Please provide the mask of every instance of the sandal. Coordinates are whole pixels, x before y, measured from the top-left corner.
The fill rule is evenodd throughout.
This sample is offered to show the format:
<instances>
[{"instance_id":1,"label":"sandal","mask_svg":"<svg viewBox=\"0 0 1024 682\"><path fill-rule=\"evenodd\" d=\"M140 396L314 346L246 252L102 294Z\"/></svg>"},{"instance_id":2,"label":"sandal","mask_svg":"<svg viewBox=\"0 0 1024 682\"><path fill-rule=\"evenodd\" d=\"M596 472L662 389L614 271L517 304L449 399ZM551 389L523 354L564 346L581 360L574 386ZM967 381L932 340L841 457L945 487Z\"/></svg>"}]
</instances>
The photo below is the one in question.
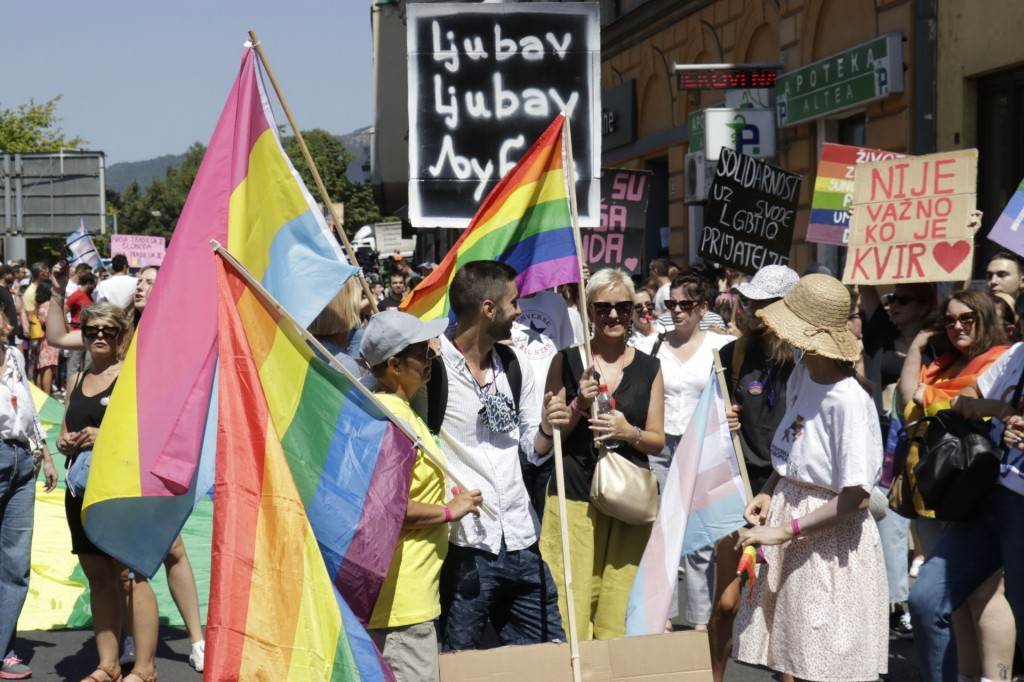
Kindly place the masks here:
<instances>
[{"instance_id":1,"label":"sandal","mask_svg":"<svg viewBox=\"0 0 1024 682\"><path fill-rule=\"evenodd\" d=\"M121 682L129 682L129 678L135 678L139 682L157 682L158 678L158 674L155 669L152 674L148 677L134 671L133 671L123 678Z\"/></svg>"},{"instance_id":2,"label":"sandal","mask_svg":"<svg viewBox=\"0 0 1024 682\"><path fill-rule=\"evenodd\" d=\"M95 670L86 677L81 680L81 682L122 682L122 676L119 669L115 669L115 672L109 671L99 666ZM105 676L104 678L98 677L97 674L101 674Z\"/></svg>"}]
</instances>

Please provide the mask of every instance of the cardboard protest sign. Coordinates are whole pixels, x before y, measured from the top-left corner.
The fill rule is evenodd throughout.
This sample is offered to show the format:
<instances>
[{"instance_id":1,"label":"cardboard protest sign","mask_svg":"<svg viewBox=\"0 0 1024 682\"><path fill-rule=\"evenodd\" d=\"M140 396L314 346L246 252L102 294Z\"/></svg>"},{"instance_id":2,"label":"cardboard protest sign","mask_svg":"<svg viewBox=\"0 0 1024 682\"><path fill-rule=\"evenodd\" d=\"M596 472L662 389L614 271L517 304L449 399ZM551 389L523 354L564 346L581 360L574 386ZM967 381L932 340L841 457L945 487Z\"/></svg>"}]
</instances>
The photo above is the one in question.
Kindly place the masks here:
<instances>
[{"instance_id":1,"label":"cardboard protest sign","mask_svg":"<svg viewBox=\"0 0 1024 682\"><path fill-rule=\"evenodd\" d=\"M855 189L850 228L849 246L843 280L846 284L884 284L941 281L964 281L971 278L974 232L968 228L968 220L975 207L975 192L977 172L977 149L972 149L859 165L855 173Z\"/></svg>"},{"instance_id":2,"label":"cardboard protest sign","mask_svg":"<svg viewBox=\"0 0 1024 682\"><path fill-rule=\"evenodd\" d=\"M889 151L830 143L824 143L817 171L806 240L810 242L845 246L848 240L849 210L853 202L854 174L857 165L896 158L903 158L907 155Z\"/></svg>"},{"instance_id":3,"label":"cardboard protest sign","mask_svg":"<svg viewBox=\"0 0 1024 682\"><path fill-rule=\"evenodd\" d=\"M581 226L599 226L601 137L599 12L597 3L448 3L408 3L406 7L409 104L409 218L414 227L466 227L481 201L561 111L565 111L571 126Z\"/></svg>"},{"instance_id":4,"label":"cardboard protest sign","mask_svg":"<svg viewBox=\"0 0 1024 682\"><path fill-rule=\"evenodd\" d=\"M648 171L639 171L620 169L603 169L602 176L601 226L594 228L581 229L584 258L591 272L608 267L620 268L632 274L641 273L647 209L652 174Z\"/></svg>"},{"instance_id":5,"label":"cardboard protest sign","mask_svg":"<svg viewBox=\"0 0 1024 682\"><path fill-rule=\"evenodd\" d=\"M784 170L727 148L722 148L705 207L699 254L704 259L747 273L753 273L765 265L788 264L802 176Z\"/></svg>"},{"instance_id":6,"label":"cardboard protest sign","mask_svg":"<svg viewBox=\"0 0 1024 682\"><path fill-rule=\"evenodd\" d=\"M161 265L166 251L165 238L156 236L118 234L112 235L110 240L111 256L124 254L128 260L129 267L136 268L151 265Z\"/></svg>"},{"instance_id":7,"label":"cardboard protest sign","mask_svg":"<svg viewBox=\"0 0 1024 682\"><path fill-rule=\"evenodd\" d=\"M995 242L1019 255L1024 255L1024 232L1020 229L1024 223L1024 179L1022 179L1007 205L1003 210L988 236L989 239Z\"/></svg>"}]
</instances>

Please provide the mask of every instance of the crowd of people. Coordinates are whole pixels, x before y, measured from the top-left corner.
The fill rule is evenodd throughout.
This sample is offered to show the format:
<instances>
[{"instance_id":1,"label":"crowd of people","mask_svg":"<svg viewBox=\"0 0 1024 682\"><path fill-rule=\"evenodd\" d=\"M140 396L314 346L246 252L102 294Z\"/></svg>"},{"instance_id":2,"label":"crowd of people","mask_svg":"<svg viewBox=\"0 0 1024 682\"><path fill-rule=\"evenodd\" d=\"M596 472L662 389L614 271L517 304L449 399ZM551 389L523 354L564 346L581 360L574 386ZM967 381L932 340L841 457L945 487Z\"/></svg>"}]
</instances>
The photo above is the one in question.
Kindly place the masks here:
<instances>
[{"instance_id":1,"label":"crowd of people","mask_svg":"<svg viewBox=\"0 0 1024 682\"><path fill-rule=\"evenodd\" d=\"M747 527L680 559L682 614L670 609L666 632L681 624L708 632L715 681L723 681L729 658L768 667L790 680L874 680L887 672L890 640L913 637L921 677L929 682L1010 679L1019 646L1024 550L1014 519L1024 520L1024 418L1021 409L1024 360L1019 313L1024 279L1018 257L1001 252L990 260L985 290L927 283L850 289L817 265L802 276L785 265L768 265L750 277L656 259L643 279L612 268L585 274L586 282L520 298L512 267L488 260L462 264L448 288L452 320L426 322L396 309L427 268L415 271L399 258L370 286L371 303L359 278L350 279L309 330L351 375L374 389L386 407L420 435L404 529L367 629L400 681L437 680L438 652L566 640L570 611L580 639L623 637L628 597L652 527L650 514L718 355L729 392L728 424L738 437L753 496L745 511ZM90 584L98 663L90 682L155 680L157 605L149 584L91 544L81 528L80 511L89 454L126 350L159 270L153 267L131 275L117 258L107 279L82 267L33 265L26 285L17 267L0 267L0 306L7 321L0 403L0 636L8 644L2 679L28 671L15 652L14 628L28 584L28 544L6 530L9 518L30 513L38 468L51 488L57 476L27 395L28 381L65 396L66 414L57 449L68 458L66 506L71 542ZM1001 474L964 518L951 520L918 488L926 431L949 412L982 422L1002 455ZM166 559L168 581L193 641L193 665L203 668L203 635L192 568L179 538ZM747 546L758 547L757 581L744 587L735 570ZM563 454L565 507L561 512L551 465L556 438ZM562 523L571 543L573 599L568 600L562 558ZM619 487L606 485L613 466Z\"/></svg>"}]
</instances>

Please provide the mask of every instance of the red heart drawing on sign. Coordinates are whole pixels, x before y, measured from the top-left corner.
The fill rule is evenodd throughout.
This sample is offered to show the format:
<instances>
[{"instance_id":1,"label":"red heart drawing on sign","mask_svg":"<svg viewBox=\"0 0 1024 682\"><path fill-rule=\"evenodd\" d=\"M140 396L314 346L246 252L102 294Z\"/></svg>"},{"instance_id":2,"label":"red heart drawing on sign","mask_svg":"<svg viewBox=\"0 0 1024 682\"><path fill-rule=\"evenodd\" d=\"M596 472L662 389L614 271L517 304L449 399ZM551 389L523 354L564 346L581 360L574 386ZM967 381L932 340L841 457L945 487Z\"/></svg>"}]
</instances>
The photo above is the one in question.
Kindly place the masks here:
<instances>
[{"instance_id":1,"label":"red heart drawing on sign","mask_svg":"<svg viewBox=\"0 0 1024 682\"><path fill-rule=\"evenodd\" d=\"M623 264L627 270L631 272L635 270L638 265L638 259L634 257L626 258L623 262Z\"/></svg>"},{"instance_id":2,"label":"red heart drawing on sign","mask_svg":"<svg viewBox=\"0 0 1024 682\"><path fill-rule=\"evenodd\" d=\"M951 273L967 258L971 250L971 243L965 240L960 240L954 243L946 242L938 242L933 247L933 256L935 260L946 272Z\"/></svg>"}]
</instances>

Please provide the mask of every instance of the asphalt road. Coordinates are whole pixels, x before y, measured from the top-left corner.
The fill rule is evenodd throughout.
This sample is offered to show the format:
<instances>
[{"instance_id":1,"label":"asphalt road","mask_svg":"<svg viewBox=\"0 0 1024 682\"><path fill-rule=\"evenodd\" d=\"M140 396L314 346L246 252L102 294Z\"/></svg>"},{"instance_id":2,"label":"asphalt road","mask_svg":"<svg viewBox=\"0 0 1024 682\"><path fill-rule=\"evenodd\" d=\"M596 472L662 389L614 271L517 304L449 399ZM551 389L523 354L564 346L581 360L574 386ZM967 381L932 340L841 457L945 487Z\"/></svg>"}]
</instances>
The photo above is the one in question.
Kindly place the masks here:
<instances>
[{"instance_id":1,"label":"asphalt road","mask_svg":"<svg viewBox=\"0 0 1024 682\"><path fill-rule=\"evenodd\" d=\"M18 653L28 658L34 672L32 680L70 680L76 682L92 671L96 658L91 631L67 630L47 632L38 631L19 633ZM189 642L185 630L173 628L161 628L157 657L160 682L198 682L202 677L188 665ZM894 641L890 647L890 673L886 678L895 682L915 682L918 678L912 666L911 641ZM768 671L735 663L729 666L727 678L728 682L767 682L778 678Z\"/></svg>"}]
</instances>

